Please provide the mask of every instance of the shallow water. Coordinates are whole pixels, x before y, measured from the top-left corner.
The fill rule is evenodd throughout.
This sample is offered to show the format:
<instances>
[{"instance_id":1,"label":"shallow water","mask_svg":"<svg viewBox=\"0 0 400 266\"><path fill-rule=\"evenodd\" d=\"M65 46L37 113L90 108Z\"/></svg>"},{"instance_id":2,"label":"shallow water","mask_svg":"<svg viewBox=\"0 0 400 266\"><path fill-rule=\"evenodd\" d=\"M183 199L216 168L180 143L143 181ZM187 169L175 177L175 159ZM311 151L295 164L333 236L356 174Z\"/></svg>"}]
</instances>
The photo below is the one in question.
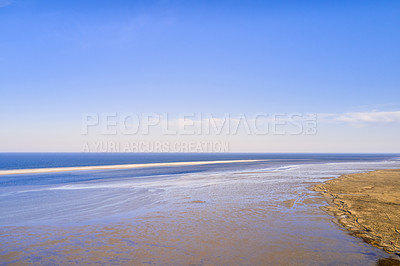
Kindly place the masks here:
<instances>
[{"instance_id":1,"label":"shallow water","mask_svg":"<svg viewBox=\"0 0 400 266\"><path fill-rule=\"evenodd\" d=\"M343 174L390 168L400 168L400 162L391 155L384 158L327 158L323 160L312 158L270 158L264 162L205 166L167 167L163 168L96 171L9 176L2 177L0 200L0 261L4 263L15 262L20 263L39 262L44 264L59 263L110 263L201 264L243 264L247 265L296 264L300 265L341 264L373 265L378 259L389 255L378 249L370 246L359 239L351 236L344 230L332 222L332 218L319 208L327 203L317 193L309 190L309 186Z\"/></svg>"}]
</instances>

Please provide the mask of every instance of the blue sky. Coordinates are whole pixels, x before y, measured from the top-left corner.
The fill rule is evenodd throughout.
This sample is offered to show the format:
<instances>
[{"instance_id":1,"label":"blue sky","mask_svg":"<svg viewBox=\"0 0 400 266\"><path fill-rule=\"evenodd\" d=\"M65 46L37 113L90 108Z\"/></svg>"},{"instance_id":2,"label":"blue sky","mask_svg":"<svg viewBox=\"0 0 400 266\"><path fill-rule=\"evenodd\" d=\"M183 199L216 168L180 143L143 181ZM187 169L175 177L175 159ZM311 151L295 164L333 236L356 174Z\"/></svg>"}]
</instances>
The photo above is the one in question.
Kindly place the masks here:
<instances>
[{"instance_id":1,"label":"blue sky","mask_svg":"<svg viewBox=\"0 0 400 266\"><path fill-rule=\"evenodd\" d=\"M314 139L300 139L290 140L269 136L267 141L249 136L233 140L234 151L297 152L305 151L348 152L400 152L400 142L397 136L400 131L400 74L400 1L251 1L140 1L72 1L0 0L0 151L79 151L82 140L79 136L82 112L181 113L189 112L236 113L321 113L320 131ZM290 148L283 145L290 142Z\"/></svg>"}]
</instances>

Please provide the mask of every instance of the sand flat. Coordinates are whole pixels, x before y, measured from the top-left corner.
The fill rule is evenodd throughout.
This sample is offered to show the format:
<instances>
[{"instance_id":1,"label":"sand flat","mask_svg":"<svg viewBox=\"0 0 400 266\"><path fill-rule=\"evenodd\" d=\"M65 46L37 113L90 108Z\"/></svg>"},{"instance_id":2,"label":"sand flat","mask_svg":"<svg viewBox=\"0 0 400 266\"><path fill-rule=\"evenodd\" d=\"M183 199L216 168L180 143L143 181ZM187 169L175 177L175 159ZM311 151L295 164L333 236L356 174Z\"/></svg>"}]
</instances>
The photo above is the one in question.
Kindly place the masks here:
<instances>
[{"instance_id":1,"label":"sand flat","mask_svg":"<svg viewBox=\"0 0 400 266\"><path fill-rule=\"evenodd\" d=\"M47 173L57 172L74 171L99 170L125 169L141 168L152 167L159 167L182 166L204 165L209 164L215 164L234 163L249 162L266 161L264 160L222 160L218 161L203 161L181 162L155 163L135 164L110 165L91 166L69 167L46 168L28 169L0 170L0 175L9 175L24 174Z\"/></svg>"},{"instance_id":2,"label":"sand flat","mask_svg":"<svg viewBox=\"0 0 400 266\"><path fill-rule=\"evenodd\" d=\"M381 248L390 253L400 254L400 169L394 169L390 170L380 170L366 173L343 175L340 177L315 186L314 189L321 192L326 196L332 199L326 210L337 217L337 221L356 236L363 238L366 242Z\"/></svg>"},{"instance_id":3,"label":"sand flat","mask_svg":"<svg viewBox=\"0 0 400 266\"><path fill-rule=\"evenodd\" d=\"M308 189L311 184L322 182L318 176L326 172L326 166L322 164L306 165L293 169L253 175L245 174L232 176L232 172L223 169L219 172L197 173L164 180L136 180L132 186L118 188L112 185L129 184L125 178L87 181L83 185L98 185L105 181L105 186L84 191L72 188L79 184L69 184L69 189L58 191L53 190L58 184L43 185L40 191L26 191L24 184L19 188L5 187L2 192L2 217L3 224L0 228L0 262L22 265L35 263L65 265L99 264L140 265L146 264L161 265L373 265L376 261L389 255L340 229L331 222L331 217L319 209L325 202L322 197ZM245 172L260 172L253 164L247 169L244 162L236 168ZM76 175L97 174L84 171ZM342 173L342 166L336 166L337 172ZM13 190L23 193L6 193ZM37 206L42 212L37 215ZM52 179L50 174L44 178ZM104 172L97 172L101 177Z\"/></svg>"}]
</instances>

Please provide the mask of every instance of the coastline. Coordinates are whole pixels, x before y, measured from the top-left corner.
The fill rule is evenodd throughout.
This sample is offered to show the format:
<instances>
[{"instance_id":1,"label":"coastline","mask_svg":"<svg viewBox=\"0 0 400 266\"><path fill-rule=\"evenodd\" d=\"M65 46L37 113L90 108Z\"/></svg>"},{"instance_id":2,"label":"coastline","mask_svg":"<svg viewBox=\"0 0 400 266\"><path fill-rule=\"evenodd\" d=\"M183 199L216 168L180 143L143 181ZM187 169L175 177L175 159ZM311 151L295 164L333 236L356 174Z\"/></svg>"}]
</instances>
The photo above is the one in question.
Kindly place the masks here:
<instances>
[{"instance_id":1,"label":"coastline","mask_svg":"<svg viewBox=\"0 0 400 266\"><path fill-rule=\"evenodd\" d=\"M38 260L43 264L122 264L187 265L192 264L247 265L375 265L388 259L388 254L356 238L332 223L332 218L320 209L327 202L317 193L309 190L309 186L323 182L346 171L370 171L374 169L395 168L399 166L397 161L390 164L380 162L358 163L299 164L295 167L283 167L292 165L292 161L277 163L272 160L259 163L264 169L269 167L274 171L262 171L253 163L233 164L232 171L227 171L228 165L214 165L209 172L194 172L172 178L156 179L124 178L137 171L84 171L71 174L72 179L65 182L64 175L60 175L63 182L53 182L60 174L48 174L4 176L4 186L0 192L2 216L0 220L0 261L12 264L35 264ZM172 170L166 167L157 169L159 172ZM90 181L81 176L90 176Z\"/></svg>"},{"instance_id":2,"label":"coastline","mask_svg":"<svg viewBox=\"0 0 400 266\"><path fill-rule=\"evenodd\" d=\"M363 173L343 175L337 178L312 187L313 190L319 192L323 195L328 198L329 205L324 208L327 212L336 217L338 223L348 230L355 236L362 238L365 242L382 249L389 253L400 255L400 189L400 169L386 169Z\"/></svg>"},{"instance_id":3,"label":"coastline","mask_svg":"<svg viewBox=\"0 0 400 266\"><path fill-rule=\"evenodd\" d=\"M222 160L220 161L203 161L181 162L155 163L135 164L106 165L92 166L67 167L45 168L21 169L4 170L0 170L0 175L10 175L25 174L48 173L58 172L75 171L100 170L106 170L129 169L137 168L158 167L183 166L203 165L210 164L238 163L245 162L251 162L266 161L264 160Z\"/></svg>"}]
</instances>

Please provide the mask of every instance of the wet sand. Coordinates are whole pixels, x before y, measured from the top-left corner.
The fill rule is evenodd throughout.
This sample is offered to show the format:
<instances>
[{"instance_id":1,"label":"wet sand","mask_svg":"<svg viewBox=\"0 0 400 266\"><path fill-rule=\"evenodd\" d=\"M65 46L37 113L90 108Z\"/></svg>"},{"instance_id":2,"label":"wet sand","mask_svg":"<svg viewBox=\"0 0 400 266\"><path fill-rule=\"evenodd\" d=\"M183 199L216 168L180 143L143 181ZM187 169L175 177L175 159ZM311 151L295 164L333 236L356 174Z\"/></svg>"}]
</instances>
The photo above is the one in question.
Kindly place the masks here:
<instances>
[{"instance_id":1,"label":"wet sand","mask_svg":"<svg viewBox=\"0 0 400 266\"><path fill-rule=\"evenodd\" d=\"M232 204L214 205L206 201L195 200L184 202L171 212L161 210L147 214L137 219L107 225L69 226L7 227L0 231L0 250L6 251L0 253L0 262L23 265L39 263L43 265L53 264L64 265L79 264L158 265L322 265L336 261L347 265L358 264L369 265L365 254L348 252L345 258L341 258L342 254L347 252L344 247L341 253L329 250L334 246L338 250L341 241L333 236L324 233L327 228L321 226L321 222L328 226L330 220L316 207L312 214L313 218L305 220L300 217L304 214L293 215L297 206L283 202L276 206L268 202L242 205ZM299 207L304 203L298 201Z\"/></svg>"},{"instance_id":2,"label":"wet sand","mask_svg":"<svg viewBox=\"0 0 400 266\"><path fill-rule=\"evenodd\" d=\"M325 181L328 176L343 173L342 169L329 172L326 165L303 166L278 172L255 171L251 174L232 174L231 172L199 173L169 179L153 181L143 180L134 181L135 187L141 184L150 191L143 193L139 193L130 187L117 189L104 187L84 190L46 190L39 199L43 201L38 208L50 209L53 216L58 216L57 212L62 212L65 217L61 222L28 223L22 226L10 225L0 226L0 264L21 265L84 265L141 265L145 264L160 265L375 265L378 260L393 256L354 237L331 222L332 218L319 208L327 204L320 193L309 190L310 185L315 185ZM91 197L97 195L97 189L98 193L109 192L113 198L94 197L100 203L84 205L84 214L88 214L94 207L103 209L110 204L115 208L111 199L125 193L129 198L133 198L143 204L143 208L129 212L133 203L124 198L118 199L127 210L99 219L78 220L72 207L48 200L49 194L66 200L76 198L80 201L87 195ZM15 193L19 197L26 197L28 201L39 192ZM46 203L54 203L59 209L54 212ZM326 173L326 177L320 178L321 173ZM70 206L75 207L76 202L72 201ZM107 209L104 213L112 212Z\"/></svg>"},{"instance_id":3,"label":"wet sand","mask_svg":"<svg viewBox=\"0 0 400 266\"><path fill-rule=\"evenodd\" d=\"M381 170L365 173L345 175L333 180L328 181L323 184L316 185L314 189L322 193L329 198L330 206L326 207L327 211L337 217L337 222L343 226L356 236L375 246L383 249L389 253L394 253L400 256L400 169L392 170Z\"/></svg>"},{"instance_id":4,"label":"wet sand","mask_svg":"<svg viewBox=\"0 0 400 266\"><path fill-rule=\"evenodd\" d=\"M263 160L225 160L221 161L205 161L183 162L156 163L136 164L110 165L91 166L71 167L46 168L28 169L0 170L0 175L30 174L43 173L63 172L70 171L76 171L99 170L105 170L128 169L138 168L155 167L159 167L182 166L192 166L197 165L216 164L237 163L246 162L250 162L265 161Z\"/></svg>"},{"instance_id":5,"label":"wet sand","mask_svg":"<svg viewBox=\"0 0 400 266\"><path fill-rule=\"evenodd\" d=\"M36 226L10 226L0 227L0 261L6 264L27 265L31 264L52 265L94 264L139 265L147 264L158 265L333 265L373 265L375 261L385 256L383 251L372 247L338 229L331 221L331 217L319 208L326 202L319 194L306 189L307 185L294 184L288 181L287 185L266 183L260 178L260 182L236 184L234 180L229 183L204 185L192 190L174 190L165 195L165 201L171 203L162 208L157 209L131 219L123 219L118 222L108 222L84 225ZM271 185L277 193L271 194L272 200L265 196L266 191L271 191Z\"/></svg>"}]
</instances>

